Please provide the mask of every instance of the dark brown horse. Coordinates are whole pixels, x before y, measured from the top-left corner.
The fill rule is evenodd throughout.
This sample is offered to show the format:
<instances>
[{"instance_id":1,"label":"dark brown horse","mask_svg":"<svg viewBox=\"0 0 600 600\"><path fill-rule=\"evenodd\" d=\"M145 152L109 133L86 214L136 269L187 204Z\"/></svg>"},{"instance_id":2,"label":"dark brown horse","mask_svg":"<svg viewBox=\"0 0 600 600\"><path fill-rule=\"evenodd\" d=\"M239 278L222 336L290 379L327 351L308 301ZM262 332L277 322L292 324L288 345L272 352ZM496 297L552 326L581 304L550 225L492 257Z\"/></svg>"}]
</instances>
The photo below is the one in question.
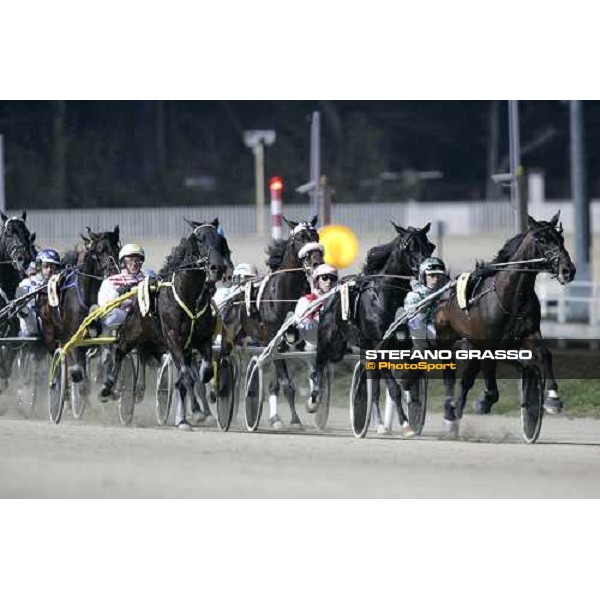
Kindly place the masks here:
<instances>
[{"instance_id":1,"label":"dark brown horse","mask_svg":"<svg viewBox=\"0 0 600 600\"><path fill-rule=\"evenodd\" d=\"M101 391L102 397L110 395L116 383L123 358L135 348L160 360L162 353L168 351L171 355L178 373L175 385L179 393L181 403L185 406L187 393L192 397L195 377L192 365L192 351L198 349L202 358L199 377L205 384L213 377L212 358L212 342L216 321L211 310L211 299L215 289L215 283L223 278L231 267L230 252L225 237L218 232L219 223L216 219L210 223L188 222L194 230L172 250L159 274L161 281L154 294L153 302L155 309L145 316L141 315L137 299L133 300L132 307L118 333L114 362L109 371Z\"/></svg>"},{"instance_id":2,"label":"dark brown horse","mask_svg":"<svg viewBox=\"0 0 600 600\"><path fill-rule=\"evenodd\" d=\"M253 289L250 315L248 312L242 295L232 299L222 310L223 326L222 346L225 355L233 345L241 345L246 337L266 347L285 322L288 313L293 312L298 301L302 295L310 291L309 275L312 269L323 262L323 253L319 250L312 252L303 260L297 255L306 244L319 241L319 235L316 229L317 216L310 221L297 222L284 219L290 229L290 237L286 240L273 240L268 247L268 257L267 263L271 271L261 286L262 292L259 300L257 288ZM290 409L292 427L302 427L301 422L295 408L295 387L289 375L286 360L279 359L274 361L277 376L271 381L269 389L271 395L276 397L282 387L287 398ZM272 416L271 425L280 424L279 417Z\"/></svg>"},{"instance_id":3,"label":"dark brown horse","mask_svg":"<svg viewBox=\"0 0 600 600\"><path fill-rule=\"evenodd\" d=\"M434 317L439 347L451 347L457 340L466 339L474 349L505 349L518 347L533 351L533 365L539 368L544 378L549 381L548 389L557 393L558 386L554 376L551 353L543 343L540 331L540 304L534 288L538 272L551 272L563 285L574 280L576 269L565 247L558 212L549 222L537 221L529 216L527 231L510 239L491 263L480 265L472 275L477 284L473 300L467 311L458 306L455 289L450 290L441 299ZM492 360L470 362L463 375L461 395L456 405L456 418L462 417L468 393L480 368L483 372L485 380L485 390L481 399L479 412L488 413L499 396L496 381L496 362ZM452 420L453 414L447 415L446 419Z\"/></svg>"}]
</instances>

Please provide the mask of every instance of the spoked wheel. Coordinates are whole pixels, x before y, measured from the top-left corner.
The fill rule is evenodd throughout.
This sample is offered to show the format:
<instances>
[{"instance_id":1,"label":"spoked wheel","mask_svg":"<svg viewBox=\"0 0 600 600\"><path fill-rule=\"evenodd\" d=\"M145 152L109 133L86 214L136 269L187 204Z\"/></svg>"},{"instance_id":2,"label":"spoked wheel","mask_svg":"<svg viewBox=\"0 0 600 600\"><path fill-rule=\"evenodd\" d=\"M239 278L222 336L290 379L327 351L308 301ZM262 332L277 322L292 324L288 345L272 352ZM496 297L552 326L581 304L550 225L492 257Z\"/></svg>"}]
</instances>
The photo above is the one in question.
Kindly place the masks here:
<instances>
[{"instance_id":1,"label":"spoked wheel","mask_svg":"<svg viewBox=\"0 0 600 600\"><path fill-rule=\"evenodd\" d=\"M166 354L158 371L156 391L156 410L157 424L163 426L167 423L172 402L172 398L174 385L174 368L170 355Z\"/></svg>"},{"instance_id":2,"label":"spoked wheel","mask_svg":"<svg viewBox=\"0 0 600 600\"><path fill-rule=\"evenodd\" d=\"M19 380L18 395L19 409L22 415L26 419L31 418L34 414L37 397L39 379L38 381L39 367L38 362L32 351L22 347L18 352L17 359L17 368Z\"/></svg>"},{"instance_id":3,"label":"spoked wheel","mask_svg":"<svg viewBox=\"0 0 600 600\"><path fill-rule=\"evenodd\" d=\"M315 425L319 431L324 431L326 428L329 415L331 379L331 367L327 366L323 372L323 378L321 384L322 391L319 398L318 407L314 417Z\"/></svg>"},{"instance_id":4,"label":"spoked wheel","mask_svg":"<svg viewBox=\"0 0 600 600\"><path fill-rule=\"evenodd\" d=\"M219 362L217 368L216 389L217 421L219 428L223 431L227 431L230 427L234 411L235 403L235 395L236 385L234 364L230 357L222 357Z\"/></svg>"},{"instance_id":5,"label":"spoked wheel","mask_svg":"<svg viewBox=\"0 0 600 600\"><path fill-rule=\"evenodd\" d=\"M258 360L258 356L253 356L248 364L246 374L245 397L245 420L248 431L254 432L258 427L261 415L264 396L263 373L262 367L257 367Z\"/></svg>"},{"instance_id":6,"label":"spoked wheel","mask_svg":"<svg viewBox=\"0 0 600 600\"><path fill-rule=\"evenodd\" d=\"M426 416L428 381L427 375L423 374L412 387L411 392L411 401L407 405L407 416L409 424L416 435L420 435L422 432Z\"/></svg>"},{"instance_id":7,"label":"spoked wheel","mask_svg":"<svg viewBox=\"0 0 600 600\"><path fill-rule=\"evenodd\" d=\"M136 374L136 380L135 393L134 400L137 405L142 402L145 396L146 386L146 365L145 361L141 359L138 354L136 361L137 365Z\"/></svg>"},{"instance_id":8,"label":"spoked wheel","mask_svg":"<svg viewBox=\"0 0 600 600\"><path fill-rule=\"evenodd\" d=\"M58 348L53 355L53 364L58 361L48 383L48 401L50 421L55 424L59 423L61 419L64 405L67 386L67 372L66 361L64 357L60 358L60 351Z\"/></svg>"},{"instance_id":9,"label":"spoked wheel","mask_svg":"<svg viewBox=\"0 0 600 600\"><path fill-rule=\"evenodd\" d=\"M523 438L528 443L535 443L540 435L542 420L544 411L543 407L544 393L544 383L540 371L538 367L524 367L522 373L520 391L521 413L521 419Z\"/></svg>"},{"instance_id":10,"label":"spoked wheel","mask_svg":"<svg viewBox=\"0 0 600 600\"><path fill-rule=\"evenodd\" d=\"M367 377L365 368L359 361L355 364L350 391L350 416L351 424L354 436L358 438L364 438L367 432L371 419L372 397L372 380Z\"/></svg>"},{"instance_id":11,"label":"spoked wheel","mask_svg":"<svg viewBox=\"0 0 600 600\"><path fill-rule=\"evenodd\" d=\"M128 355L123 358L121 365L121 369L115 391L117 396L118 401L119 419L122 425L127 426L131 425L133 417L135 403L134 401L136 382L136 373L133 356Z\"/></svg>"}]
</instances>

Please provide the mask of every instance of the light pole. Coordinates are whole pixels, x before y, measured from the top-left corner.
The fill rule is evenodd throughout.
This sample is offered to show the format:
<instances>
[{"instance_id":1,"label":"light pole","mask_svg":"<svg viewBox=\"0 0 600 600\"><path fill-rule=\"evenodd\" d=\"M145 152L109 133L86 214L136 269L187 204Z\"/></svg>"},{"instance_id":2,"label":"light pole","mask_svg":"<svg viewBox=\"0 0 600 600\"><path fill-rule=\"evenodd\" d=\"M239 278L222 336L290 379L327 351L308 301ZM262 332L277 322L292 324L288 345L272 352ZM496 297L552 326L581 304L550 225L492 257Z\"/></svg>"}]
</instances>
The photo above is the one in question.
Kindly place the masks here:
<instances>
[{"instance_id":1,"label":"light pole","mask_svg":"<svg viewBox=\"0 0 600 600\"><path fill-rule=\"evenodd\" d=\"M3 141L3 137L4 136L0 135L0 210L4 212L6 209L5 191L4 182L4 164Z\"/></svg>"},{"instance_id":2,"label":"light pole","mask_svg":"<svg viewBox=\"0 0 600 600\"><path fill-rule=\"evenodd\" d=\"M275 142L276 134L274 130L249 130L244 133L244 142L247 147L252 149L255 159L255 171L256 225L256 232L258 236L264 237L264 213L265 191L264 168L264 146L270 146Z\"/></svg>"}]
</instances>

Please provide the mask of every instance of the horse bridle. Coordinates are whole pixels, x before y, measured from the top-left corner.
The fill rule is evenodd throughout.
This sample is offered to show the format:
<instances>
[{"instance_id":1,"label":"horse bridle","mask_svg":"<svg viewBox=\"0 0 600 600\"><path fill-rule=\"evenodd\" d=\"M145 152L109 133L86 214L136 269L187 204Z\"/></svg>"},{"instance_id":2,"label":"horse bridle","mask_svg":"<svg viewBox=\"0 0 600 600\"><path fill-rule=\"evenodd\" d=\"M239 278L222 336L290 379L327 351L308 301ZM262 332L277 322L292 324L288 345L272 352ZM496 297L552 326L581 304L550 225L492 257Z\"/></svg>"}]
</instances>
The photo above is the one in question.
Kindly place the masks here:
<instances>
[{"instance_id":1,"label":"horse bridle","mask_svg":"<svg viewBox=\"0 0 600 600\"><path fill-rule=\"evenodd\" d=\"M205 245L200 246L199 242L198 233L199 230L205 228L212 228L220 235L216 226L210 223L204 223L195 227L192 233L196 240L196 246L200 254L197 260L182 266L179 270L204 270L207 276L209 272L210 252L211 251L206 249Z\"/></svg>"},{"instance_id":2,"label":"horse bridle","mask_svg":"<svg viewBox=\"0 0 600 600\"><path fill-rule=\"evenodd\" d=\"M26 229L25 221L21 218L17 217L11 217L2 224L1 233L3 243L6 245L6 239L9 238L13 239L17 237L17 244L8 253L10 260L10 264L17 270L23 272L25 271L26 267L23 263L18 261L15 257L16 253L20 251L27 254L27 246L23 241L12 233L8 234L7 231L7 225L12 221L23 223Z\"/></svg>"}]
</instances>

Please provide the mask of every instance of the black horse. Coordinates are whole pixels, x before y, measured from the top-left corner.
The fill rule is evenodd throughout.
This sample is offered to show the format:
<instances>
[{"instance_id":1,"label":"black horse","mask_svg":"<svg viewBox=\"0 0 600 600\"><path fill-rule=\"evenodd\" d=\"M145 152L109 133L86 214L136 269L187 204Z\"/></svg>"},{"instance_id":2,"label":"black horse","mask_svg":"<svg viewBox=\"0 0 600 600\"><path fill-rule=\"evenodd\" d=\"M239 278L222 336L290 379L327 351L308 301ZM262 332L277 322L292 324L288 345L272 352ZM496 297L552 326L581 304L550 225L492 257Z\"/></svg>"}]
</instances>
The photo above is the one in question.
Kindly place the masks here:
<instances>
[{"instance_id":1,"label":"black horse","mask_svg":"<svg viewBox=\"0 0 600 600\"><path fill-rule=\"evenodd\" d=\"M34 259L36 254L35 245L36 234L29 231L26 224L26 211L23 211L21 217L9 217L0 211L1 222L0 228L0 287L10 300L14 299L16 290L20 281L25 277L25 270Z\"/></svg>"},{"instance_id":2,"label":"black horse","mask_svg":"<svg viewBox=\"0 0 600 600\"><path fill-rule=\"evenodd\" d=\"M66 343L76 333L84 319L88 316L91 307L96 304L99 289L103 280L118 270L118 253L121 248L118 224L113 231L95 233L88 227L88 236L81 236L85 244L85 250L79 258L77 266L64 271L58 285L59 302L57 307L50 307L47 292L41 292L37 297L37 310L42 322L42 335L46 349L52 354L62 344ZM70 371L72 383L88 382L84 378L86 374L85 348L75 348ZM80 391L84 395L90 394L87 386L83 385Z\"/></svg>"},{"instance_id":3,"label":"black horse","mask_svg":"<svg viewBox=\"0 0 600 600\"><path fill-rule=\"evenodd\" d=\"M297 302L302 295L310 291L309 274L316 266L323 263L323 251L316 249L301 260L298 255L301 249L307 244L319 241L319 235L316 229L317 216L310 221L294 221L283 218L290 229L290 237L286 240L273 240L267 248L268 257L267 264L271 271L260 287L260 299L257 288L253 290L250 315L242 298L237 298L238 302L230 302L223 308L223 353L227 353L233 345L241 345L247 337L265 347L277 333L285 321L289 313L294 311ZM291 427L301 427L302 424L295 408L295 388L288 372L286 361L282 359L274 360L276 376L269 385L270 397L276 397L282 387L291 410ZM271 426L277 427L281 425L278 415L271 415Z\"/></svg>"},{"instance_id":4,"label":"black horse","mask_svg":"<svg viewBox=\"0 0 600 600\"><path fill-rule=\"evenodd\" d=\"M357 345L366 350L377 347L395 316L397 309L403 306L404 300L410 288L408 280L417 275L421 262L432 254L436 246L426 237L430 227L430 222L421 229L412 227L404 228L392 223L398 235L391 242L372 248L368 253L366 263L354 286L349 291L349 318L343 319L341 294L336 294L327 301L322 311L319 322L316 364L312 394L312 411L316 410L325 367L328 363L341 361L350 343ZM400 389L391 372L384 371L380 373L385 379L389 392L397 407L403 424L407 421L400 400ZM378 400L379 394L379 378L373 378L373 398L378 424L382 424Z\"/></svg>"},{"instance_id":5,"label":"black horse","mask_svg":"<svg viewBox=\"0 0 600 600\"><path fill-rule=\"evenodd\" d=\"M192 351L197 350L201 355L200 380L205 384L213 378L212 355L212 342L217 320L212 311L211 302L216 282L222 279L231 268L230 251L225 237L218 232L219 222L217 218L210 223L188 222L194 230L172 250L159 273L160 282L153 295L152 303L155 308L143 317L136 297L132 300L131 308L123 324L118 331L114 362L108 373L101 391L102 396L110 395L116 383L123 358L136 347L145 355L152 355L159 361L164 351L170 352L178 373L175 383L181 402L185 405L187 392L192 399L195 376L192 364Z\"/></svg>"},{"instance_id":6,"label":"black horse","mask_svg":"<svg viewBox=\"0 0 600 600\"><path fill-rule=\"evenodd\" d=\"M534 289L537 274L544 271L552 273L562 285L572 281L577 270L563 244L562 225L558 226L559 212L548 222L528 218L528 230L509 239L492 262L479 265L471 277L476 282L472 302L466 311L458 306L455 290L450 290L442 296L434 316L438 347L449 347L458 339L466 339L474 349L490 349L521 348L533 350L533 365L539 367L544 379L549 381L547 389L557 395L558 385L554 376L551 351L543 343L540 331L540 304ZM488 413L499 396L496 380L496 362L492 360L470 361L463 375L461 395L456 404L455 418L461 419L468 395L480 368L484 373L485 389L479 403L479 412ZM453 415L447 414L446 418L452 421Z\"/></svg>"}]
</instances>

